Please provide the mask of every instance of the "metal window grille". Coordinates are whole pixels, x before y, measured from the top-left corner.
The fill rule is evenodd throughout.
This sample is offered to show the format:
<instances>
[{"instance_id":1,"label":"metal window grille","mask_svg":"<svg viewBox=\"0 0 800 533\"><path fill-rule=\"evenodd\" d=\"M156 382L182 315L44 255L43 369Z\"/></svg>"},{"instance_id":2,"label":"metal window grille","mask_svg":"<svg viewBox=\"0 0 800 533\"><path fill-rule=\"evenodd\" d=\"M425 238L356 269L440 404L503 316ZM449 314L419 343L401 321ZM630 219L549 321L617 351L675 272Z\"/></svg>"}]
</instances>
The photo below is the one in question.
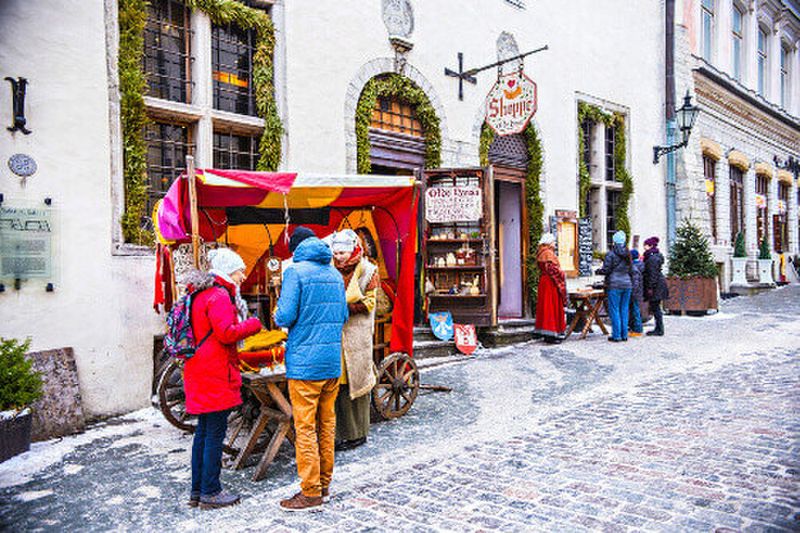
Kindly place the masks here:
<instances>
[{"instance_id":1,"label":"metal window grille","mask_svg":"<svg viewBox=\"0 0 800 533\"><path fill-rule=\"evenodd\" d=\"M191 139L190 127L185 125L159 122L153 122L147 126L145 134L147 145L148 209L147 213L148 219L156 202L165 195L172 182L185 170L186 155L194 154L194 145Z\"/></svg>"},{"instance_id":2,"label":"metal window grille","mask_svg":"<svg viewBox=\"0 0 800 533\"><path fill-rule=\"evenodd\" d=\"M244 30L233 24L225 26L212 25L212 66L213 88L213 104L215 109L240 114L256 116L255 94L252 77L253 56L255 44L255 30Z\"/></svg>"},{"instance_id":3,"label":"metal window grille","mask_svg":"<svg viewBox=\"0 0 800 533\"><path fill-rule=\"evenodd\" d=\"M611 247L613 240L613 236L617 229L617 220L616 213L619 202L620 191L614 190L606 190L606 242L608 247Z\"/></svg>"},{"instance_id":4,"label":"metal window grille","mask_svg":"<svg viewBox=\"0 0 800 533\"><path fill-rule=\"evenodd\" d=\"M254 136L241 135L237 135L230 133L214 132L213 137L213 164L214 168L225 169L233 169L256 170L256 165L259 159L259 138Z\"/></svg>"},{"instance_id":5,"label":"metal window grille","mask_svg":"<svg viewBox=\"0 0 800 533\"><path fill-rule=\"evenodd\" d=\"M616 173L615 160L614 156L616 139L615 140L616 127L610 126L605 128L605 143L606 181L616 181L617 177Z\"/></svg>"},{"instance_id":6,"label":"metal window grille","mask_svg":"<svg viewBox=\"0 0 800 533\"><path fill-rule=\"evenodd\" d=\"M730 209L731 225L731 242L735 242L736 236L739 232L744 232L743 186L743 172L738 167L730 166Z\"/></svg>"},{"instance_id":7,"label":"metal window grille","mask_svg":"<svg viewBox=\"0 0 800 533\"><path fill-rule=\"evenodd\" d=\"M717 222L716 217L717 213L716 206L716 161L710 157L703 155L704 172L704 176L707 183L707 196L709 211L711 235L713 242L717 242Z\"/></svg>"},{"instance_id":8,"label":"metal window grille","mask_svg":"<svg viewBox=\"0 0 800 533\"><path fill-rule=\"evenodd\" d=\"M373 110L371 120L370 127L381 130L396 132L418 137L423 137L423 132L414 107L397 99L385 97L379 97Z\"/></svg>"},{"instance_id":9,"label":"metal window grille","mask_svg":"<svg viewBox=\"0 0 800 533\"><path fill-rule=\"evenodd\" d=\"M144 69L147 75L148 92L150 96L178 102L190 102L192 85L191 80L191 65L192 59L190 47L190 16L188 8L181 2L173 0L153 0L149 5L144 34Z\"/></svg>"}]
</instances>

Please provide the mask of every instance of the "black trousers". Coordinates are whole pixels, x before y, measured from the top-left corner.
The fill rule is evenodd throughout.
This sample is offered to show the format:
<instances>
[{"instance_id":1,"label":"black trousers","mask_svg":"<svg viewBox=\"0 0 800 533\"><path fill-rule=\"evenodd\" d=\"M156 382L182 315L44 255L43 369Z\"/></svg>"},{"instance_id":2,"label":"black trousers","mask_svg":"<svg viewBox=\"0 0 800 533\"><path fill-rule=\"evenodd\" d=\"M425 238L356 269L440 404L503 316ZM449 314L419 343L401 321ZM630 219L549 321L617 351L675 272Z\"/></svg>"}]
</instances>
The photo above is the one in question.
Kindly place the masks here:
<instances>
[{"instance_id":1,"label":"black trousers","mask_svg":"<svg viewBox=\"0 0 800 533\"><path fill-rule=\"evenodd\" d=\"M655 321L655 331L662 333L664 332L663 317L661 306L661 300L651 300L649 303L650 310L653 314Z\"/></svg>"}]
</instances>

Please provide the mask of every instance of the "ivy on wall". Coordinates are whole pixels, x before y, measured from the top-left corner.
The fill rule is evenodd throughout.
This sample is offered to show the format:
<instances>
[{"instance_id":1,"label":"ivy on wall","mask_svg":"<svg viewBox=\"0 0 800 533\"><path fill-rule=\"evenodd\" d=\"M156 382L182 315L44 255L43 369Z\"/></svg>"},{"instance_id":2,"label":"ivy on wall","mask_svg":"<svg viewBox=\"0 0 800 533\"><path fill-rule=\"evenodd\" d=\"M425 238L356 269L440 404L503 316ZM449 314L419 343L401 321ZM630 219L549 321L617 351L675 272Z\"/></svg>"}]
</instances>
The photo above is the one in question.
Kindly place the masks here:
<instances>
[{"instance_id":1,"label":"ivy on wall","mask_svg":"<svg viewBox=\"0 0 800 533\"><path fill-rule=\"evenodd\" d=\"M440 166L441 156L441 141L440 122L426 94L408 78L394 73L371 78L364 87L357 103L355 115L355 126L357 150L357 172L361 174L368 174L371 169L369 136L368 135L372 112L379 97L391 97L399 99L414 107L425 139L425 168L434 168Z\"/></svg>"},{"instance_id":2,"label":"ivy on wall","mask_svg":"<svg viewBox=\"0 0 800 533\"><path fill-rule=\"evenodd\" d=\"M544 229L544 206L541 196L541 177L543 166L543 150L538 132L533 124L529 123L522 133L526 144L529 159L526 171L526 204L529 227L529 252L526 268L526 274L530 295L531 308L535 308L537 298L540 273L536 259L536 251ZM489 162L488 156L490 147L495 138L495 133L485 122L481 131L479 143L479 158L481 166L487 166Z\"/></svg>"},{"instance_id":3,"label":"ivy on wall","mask_svg":"<svg viewBox=\"0 0 800 533\"><path fill-rule=\"evenodd\" d=\"M627 169L627 147L626 142L625 119L624 115L620 113L607 113L597 106L579 101L577 127L578 135L579 175L579 212L581 217L586 216L586 201L591 185L591 176L583 154L585 146L584 132L582 126L586 121L602 124L606 126L615 128L614 166L617 179L622 185L619 200L615 212L615 218L617 222L617 229L625 232L628 239L630 239L630 224L628 212L630 198L633 192L633 181Z\"/></svg>"},{"instance_id":4,"label":"ivy on wall","mask_svg":"<svg viewBox=\"0 0 800 533\"><path fill-rule=\"evenodd\" d=\"M147 0L119 0L119 21L120 43L118 63L119 68L124 162L123 173L125 196L125 212L122 218L123 237L127 243L151 245L153 241L153 233L141 227L141 221L145 215L147 196L145 127L148 122L144 100L147 87L143 61L144 51L144 30L147 17ZM280 163L282 126L274 97L274 71L273 67L275 40L273 22L266 12L245 5L235 0L185 0L187 7L199 10L207 14L213 23L220 25L233 23L245 30L256 30L256 40L253 61L253 80L257 114L266 122L259 144L260 159L257 163L257 170L276 171Z\"/></svg>"}]
</instances>

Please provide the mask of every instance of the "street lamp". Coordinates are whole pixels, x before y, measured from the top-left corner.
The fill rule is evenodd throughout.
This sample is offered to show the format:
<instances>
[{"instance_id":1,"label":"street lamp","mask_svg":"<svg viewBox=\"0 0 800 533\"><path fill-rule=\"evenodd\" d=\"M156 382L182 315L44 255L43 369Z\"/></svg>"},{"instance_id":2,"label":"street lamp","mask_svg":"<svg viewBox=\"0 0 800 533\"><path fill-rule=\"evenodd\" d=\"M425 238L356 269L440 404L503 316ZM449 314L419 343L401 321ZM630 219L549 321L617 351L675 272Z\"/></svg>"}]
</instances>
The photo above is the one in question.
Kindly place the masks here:
<instances>
[{"instance_id":1,"label":"street lamp","mask_svg":"<svg viewBox=\"0 0 800 533\"><path fill-rule=\"evenodd\" d=\"M676 110L676 118L678 127L682 135L682 141L677 144L669 146L653 146L653 152L654 156L653 163L657 165L660 156L674 151L687 145L690 134L695 122L700 109L698 106L692 106L691 99L688 89L682 107Z\"/></svg>"}]
</instances>

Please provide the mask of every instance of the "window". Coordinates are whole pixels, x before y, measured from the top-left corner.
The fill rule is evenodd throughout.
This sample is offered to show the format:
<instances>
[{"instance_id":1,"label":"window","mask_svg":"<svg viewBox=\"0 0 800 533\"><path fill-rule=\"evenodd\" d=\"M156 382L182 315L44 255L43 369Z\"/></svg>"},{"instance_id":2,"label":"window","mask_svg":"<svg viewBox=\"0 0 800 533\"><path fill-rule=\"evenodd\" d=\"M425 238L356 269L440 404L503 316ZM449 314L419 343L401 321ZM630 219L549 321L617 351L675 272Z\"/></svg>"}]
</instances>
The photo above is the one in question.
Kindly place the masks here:
<instances>
[{"instance_id":1,"label":"window","mask_svg":"<svg viewBox=\"0 0 800 533\"><path fill-rule=\"evenodd\" d=\"M765 95L767 80L767 31L759 27L758 34L758 56L757 60L758 70L758 92L763 96Z\"/></svg>"},{"instance_id":2,"label":"window","mask_svg":"<svg viewBox=\"0 0 800 533\"><path fill-rule=\"evenodd\" d=\"M415 108L406 103L394 98L384 97L379 97L373 110L370 127L381 130L387 131L391 131L422 138L423 134L419 120L417 118Z\"/></svg>"},{"instance_id":3,"label":"window","mask_svg":"<svg viewBox=\"0 0 800 533\"><path fill-rule=\"evenodd\" d=\"M212 25L212 66L213 88L213 108L219 110L246 115L256 115L255 96L252 80L252 64L255 35L255 31L245 31L233 24L225 26Z\"/></svg>"},{"instance_id":4,"label":"window","mask_svg":"<svg viewBox=\"0 0 800 533\"><path fill-rule=\"evenodd\" d=\"M148 200L148 218L157 200L165 195L172 182L184 171L186 156L193 154L194 148L191 142L190 128L185 125L158 122L154 122L148 125L145 135L147 146L147 152Z\"/></svg>"},{"instance_id":5,"label":"window","mask_svg":"<svg viewBox=\"0 0 800 533\"><path fill-rule=\"evenodd\" d=\"M789 198L789 191L790 187L787 183L778 182L778 198L777 213L774 215L773 222L774 233L773 238L773 248L778 253L783 253L788 251L788 219L787 215Z\"/></svg>"},{"instance_id":6,"label":"window","mask_svg":"<svg viewBox=\"0 0 800 533\"><path fill-rule=\"evenodd\" d=\"M613 126L607 126L605 129L605 152L606 174L606 181L616 181L615 156L614 158L616 137L615 138L616 128Z\"/></svg>"},{"instance_id":7,"label":"window","mask_svg":"<svg viewBox=\"0 0 800 533\"><path fill-rule=\"evenodd\" d=\"M735 242L736 236L739 232L744 233L743 176L742 170L737 167L730 166L730 209L731 243Z\"/></svg>"},{"instance_id":8,"label":"window","mask_svg":"<svg viewBox=\"0 0 800 533\"><path fill-rule=\"evenodd\" d=\"M702 56L706 61L711 62L712 58L713 33L714 27L714 0L702 0L701 15L702 37L702 51L701 49Z\"/></svg>"},{"instance_id":9,"label":"window","mask_svg":"<svg viewBox=\"0 0 800 533\"><path fill-rule=\"evenodd\" d=\"M768 232L768 197L769 177L760 174L756 176L756 203L757 225L757 239L760 244Z\"/></svg>"},{"instance_id":10,"label":"window","mask_svg":"<svg viewBox=\"0 0 800 533\"><path fill-rule=\"evenodd\" d=\"M213 132L213 164L214 168L225 169L232 169L255 170L259 157L259 138L245 135L237 135L230 133Z\"/></svg>"},{"instance_id":11,"label":"window","mask_svg":"<svg viewBox=\"0 0 800 533\"><path fill-rule=\"evenodd\" d=\"M716 202L716 181L715 177L716 171L716 161L707 155L703 155L704 173L709 211L710 225L712 240L715 244L717 240Z\"/></svg>"},{"instance_id":12,"label":"window","mask_svg":"<svg viewBox=\"0 0 800 533\"><path fill-rule=\"evenodd\" d=\"M616 211L619 203L620 191L616 190L606 190L606 232L607 246L611 247L613 240L613 235L617 230L617 226Z\"/></svg>"},{"instance_id":13,"label":"window","mask_svg":"<svg viewBox=\"0 0 800 533\"><path fill-rule=\"evenodd\" d=\"M784 44L781 48L780 65L780 87L781 107L788 110L790 103L790 78L789 74L790 52L788 47Z\"/></svg>"},{"instance_id":14,"label":"window","mask_svg":"<svg viewBox=\"0 0 800 533\"><path fill-rule=\"evenodd\" d=\"M733 9L732 26L732 50L733 56L732 61L734 79L741 82L742 70L743 28L743 14L739 7L734 5Z\"/></svg>"},{"instance_id":15,"label":"window","mask_svg":"<svg viewBox=\"0 0 800 533\"><path fill-rule=\"evenodd\" d=\"M153 0L149 5L144 34L144 69L147 75L148 95L167 100L182 102L191 102L190 66L192 59L190 55L189 22L189 11L182 3L174 0Z\"/></svg>"}]
</instances>

